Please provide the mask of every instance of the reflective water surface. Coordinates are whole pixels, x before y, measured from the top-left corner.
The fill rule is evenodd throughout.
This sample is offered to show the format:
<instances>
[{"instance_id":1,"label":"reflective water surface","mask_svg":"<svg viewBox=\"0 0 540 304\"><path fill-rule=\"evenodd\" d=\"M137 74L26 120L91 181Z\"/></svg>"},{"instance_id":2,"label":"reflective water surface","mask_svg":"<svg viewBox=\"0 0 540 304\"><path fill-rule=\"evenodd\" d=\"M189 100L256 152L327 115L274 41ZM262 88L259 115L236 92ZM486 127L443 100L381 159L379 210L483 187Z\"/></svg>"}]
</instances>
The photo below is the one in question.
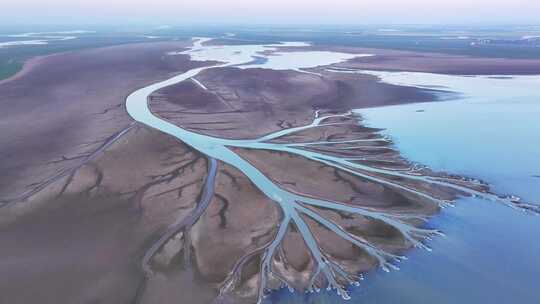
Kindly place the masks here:
<instances>
[{"instance_id":1,"label":"reflective water surface","mask_svg":"<svg viewBox=\"0 0 540 304\"><path fill-rule=\"evenodd\" d=\"M540 126L538 118L540 114L540 76L515 76L511 77L483 76L470 77L442 75L423 73L398 73L369 71L369 74L381 77L383 81L396 84L416 86L436 86L441 89L461 93L461 98L438 103L413 104L360 110L368 125L385 128L385 133L394 139L401 153L409 159L429 166L435 169L467 176L473 176L487 181L501 193L513 193L533 202L540 202Z\"/></svg>"},{"instance_id":2,"label":"reflective water surface","mask_svg":"<svg viewBox=\"0 0 540 304\"><path fill-rule=\"evenodd\" d=\"M414 73L368 72L381 77L386 82L418 86L441 86L446 90L463 93L462 99L437 103L414 104L360 110L368 125L385 128L384 132L394 139L400 151L409 159L442 171L481 178L494 186L501 193L515 193L535 203L540 202L540 156L540 77L536 76L498 77L469 77ZM540 303L540 294L536 283L540 274L540 222L537 216L524 215L499 205L487 203L481 200L468 198L460 200L455 208L448 208L432 220L431 225L443 230L447 237L432 240L433 253L413 252L409 261L403 264L399 272L372 275L357 292L364 303Z\"/></svg>"}]
</instances>

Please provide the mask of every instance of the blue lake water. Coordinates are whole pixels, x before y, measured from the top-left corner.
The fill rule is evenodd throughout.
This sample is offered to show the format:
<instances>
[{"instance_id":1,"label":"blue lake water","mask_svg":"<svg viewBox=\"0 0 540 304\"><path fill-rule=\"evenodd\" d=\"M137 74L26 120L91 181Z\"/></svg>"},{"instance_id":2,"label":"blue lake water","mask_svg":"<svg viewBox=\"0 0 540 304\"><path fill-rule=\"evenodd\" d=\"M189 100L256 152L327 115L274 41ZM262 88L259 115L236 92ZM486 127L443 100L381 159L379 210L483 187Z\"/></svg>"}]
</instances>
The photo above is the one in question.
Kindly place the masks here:
<instances>
[{"instance_id":1,"label":"blue lake water","mask_svg":"<svg viewBox=\"0 0 540 304\"><path fill-rule=\"evenodd\" d=\"M386 82L403 85L440 89L460 93L460 97L449 101L384 107L358 110L367 125L385 129L383 133L393 138L397 147L409 160L427 165L433 169L482 179L490 183L496 192L518 195L528 202L540 203L540 160L540 76L524 76L511 78L450 76L420 73L369 72ZM504 206L474 198L459 199L455 208L444 209L442 213L433 217L429 225L442 230L446 235L430 242L433 252L414 250L409 253L409 260L401 263L400 270L389 273L377 272L368 275L359 288L354 288L350 302L371 304L420 303L540 303L538 280L540 276L540 217L523 213ZM344 303L333 294L316 297L308 295L290 295L285 290L271 297L271 303Z\"/></svg>"},{"instance_id":2,"label":"blue lake water","mask_svg":"<svg viewBox=\"0 0 540 304\"><path fill-rule=\"evenodd\" d=\"M385 133L391 136L404 156L413 161L417 161L435 169L483 179L491 184L497 192L515 194L527 200L540 203L540 166L540 76L519 76L511 78L475 77L452 76L422 73L405 73L369 72L390 83L415 86L434 85L442 89L462 93L461 98L455 100L433 103L413 104L360 110L368 125L385 128Z\"/></svg>"}]
</instances>

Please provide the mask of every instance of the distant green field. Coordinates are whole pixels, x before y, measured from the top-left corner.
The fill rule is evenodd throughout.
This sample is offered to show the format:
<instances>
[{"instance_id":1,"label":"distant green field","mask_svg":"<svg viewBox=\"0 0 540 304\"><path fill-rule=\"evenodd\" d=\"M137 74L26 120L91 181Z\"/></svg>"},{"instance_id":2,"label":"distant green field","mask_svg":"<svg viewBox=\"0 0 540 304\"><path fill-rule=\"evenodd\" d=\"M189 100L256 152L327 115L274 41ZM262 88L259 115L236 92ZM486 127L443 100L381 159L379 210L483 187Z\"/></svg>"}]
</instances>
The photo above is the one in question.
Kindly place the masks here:
<instances>
[{"instance_id":1,"label":"distant green field","mask_svg":"<svg viewBox=\"0 0 540 304\"><path fill-rule=\"evenodd\" d=\"M51 41L49 44L41 45L15 46L0 48L0 80L5 79L13 75L19 71L26 60L33 57L88 48L116 45L139 42L150 42L141 33L126 33L104 32L100 32L96 34L89 34L81 35L76 39L61 41ZM9 40L9 38L3 38L3 40ZM16 33L21 31L13 31Z\"/></svg>"},{"instance_id":2,"label":"distant green field","mask_svg":"<svg viewBox=\"0 0 540 304\"><path fill-rule=\"evenodd\" d=\"M7 78L13 75L19 71L22 67L22 63L18 61L12 60L8 60L4 61L0 61L0 80Z\"/></svg>"}]
</instances>

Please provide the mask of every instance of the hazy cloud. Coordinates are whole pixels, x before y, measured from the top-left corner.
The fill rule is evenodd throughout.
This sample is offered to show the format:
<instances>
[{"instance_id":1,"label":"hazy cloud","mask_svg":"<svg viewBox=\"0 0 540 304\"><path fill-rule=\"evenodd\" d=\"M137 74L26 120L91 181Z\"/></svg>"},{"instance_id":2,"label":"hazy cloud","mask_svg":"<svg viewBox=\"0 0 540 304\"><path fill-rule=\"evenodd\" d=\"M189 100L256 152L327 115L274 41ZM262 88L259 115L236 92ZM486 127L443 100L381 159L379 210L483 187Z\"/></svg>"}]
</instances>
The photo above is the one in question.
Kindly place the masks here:
<instances>
[{"instance_id":1,"label":"hazy cloud","mask_svg":"<svg viewBox=\"0 0 540 304\"><path fill-rule=\"evenodd\" d=\"M68 23L94 22L103 23L119 23L123 22L160 23L218 22L275 23L453 23L530 23L539 21L540 1L532 0L515 0L511 1L493 0L380 0L373 1L363 0L260 0L256 1L240 0L198 0L194 1L176 0L86 0L82 1L64 0L19 0L3 2L0 14L1 22L23 23L27 22Z\"/></svg>"}]
</instances>

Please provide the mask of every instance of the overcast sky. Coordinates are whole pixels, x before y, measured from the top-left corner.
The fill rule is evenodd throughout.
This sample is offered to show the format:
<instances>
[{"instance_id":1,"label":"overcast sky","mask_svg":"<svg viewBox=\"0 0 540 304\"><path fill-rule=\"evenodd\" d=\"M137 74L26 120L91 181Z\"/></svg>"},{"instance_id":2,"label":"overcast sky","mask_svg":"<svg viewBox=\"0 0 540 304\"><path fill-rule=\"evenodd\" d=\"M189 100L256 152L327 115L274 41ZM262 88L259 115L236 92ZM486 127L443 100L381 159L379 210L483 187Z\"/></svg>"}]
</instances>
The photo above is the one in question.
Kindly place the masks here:
<instances>
[{"instance_id":1,"label":"overcast sky","mask_svg":"<svg viewBox=\"0 0 540 304\"><path fill-rule=\"evenodd\" d=\"M383 23L387 24L454 23L512 23L516 24L540 23L540 0L352 0L178 0L7 0L2 3L0 11L0 23L32 24L43 23L63 24L72 23L114 23L177 24L201 22L270 23L307 23L314 24L343 23L350 24Z\"/></svg>"}]
</instances>

